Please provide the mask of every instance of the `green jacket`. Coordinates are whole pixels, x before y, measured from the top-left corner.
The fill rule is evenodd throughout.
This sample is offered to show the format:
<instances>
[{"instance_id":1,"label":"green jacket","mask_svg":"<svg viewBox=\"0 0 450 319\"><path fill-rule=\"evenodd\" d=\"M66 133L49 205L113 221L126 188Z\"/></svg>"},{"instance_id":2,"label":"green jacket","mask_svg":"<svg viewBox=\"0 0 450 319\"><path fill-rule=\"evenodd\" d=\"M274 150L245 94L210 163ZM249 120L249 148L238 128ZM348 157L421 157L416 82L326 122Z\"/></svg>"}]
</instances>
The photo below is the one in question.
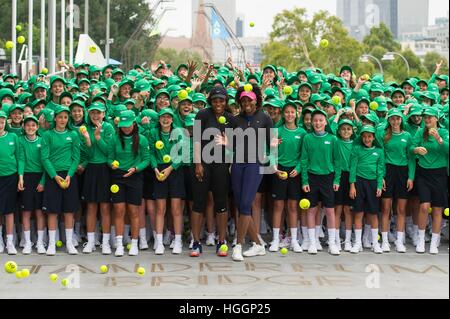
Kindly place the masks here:
<instances>
[{"instance_id":1,"label":"green jacket","mask_svg":"<svg viewBox=\"0 0 450 319\"><path fill-rule=\"evenodd\" d=\"M424 140L423 136L425 128L419 129L414 137L412 145L412 150L417 147L424 147L428 150L427 154L423 155L415 154L418 158L418 165L423 168L427 169L446 168L448 167L449 143L449 134L446 129L440 128L438 130L439 135L442 137L443 142L440 146L435 138L431 136L428 137L428 140Z\"/></svg>"},{"instance_id":2,"label":"green jacket","mask_svg":"<svg viewBox=\"0 0 450 319\"><path fill-rule=\"evenodd\" d=\"M17 174L18 170L19 146L19 139L16 134L5 132L4 136L0 136L0 176L9 176L15 174Z\"/></svg>"},{"instance_id":3,"label":"green jacket","mask_svg":"<svg viewBox=\"0 0 450 319\"><path fill-rule=\"evenodd\" d=\"M124 147L122 147L122 144L118 134L115 134L108 145L108 165L111 166L114 161L119 161L119 169L123 171L127 171L134 166L139 172L144 170L148 167L150 163L150 159L149 146L147 138L139 133L139 145L138 152L136 156L134 156L132 146L132 136L124 136Z\"/></svg>"},{"instance_id":4,"label":"green jacket","mask_svg":"<svg viewBox=\"0 0 450 319\"><path fill-rule=\"evenodd\" d=\"M363 145L359 144L355 144L352 151L350 158L350 172L349 183L356 183L356 176L369 180L377 180L377 189L382 189L382 184L384 175L385 167L384 151L380 148L375 146L368 148Z\"/></svg>"},{"instance_id":5,"label":"green jacket","mask_svg":"<svg viewBox=\"0 0 450 319\"><path fill-rule=\"evenodd\" d=\"M163 164L171 164L174 170L177 170L183 163L184 159L189 158L189 154L188 150L187 145L189 145L189 141L185 135L182 128L174 128L171 133L162 133L158 127L151 130L149 136L150 155L151 159L150 164L153 169ZM164 146L161 150L157 149L155 145L157 141L163 141ZM170 155L170 162L164 162L164 156ZM182 151L187 152L183 155Z\"/></svg>"}]
</instances>

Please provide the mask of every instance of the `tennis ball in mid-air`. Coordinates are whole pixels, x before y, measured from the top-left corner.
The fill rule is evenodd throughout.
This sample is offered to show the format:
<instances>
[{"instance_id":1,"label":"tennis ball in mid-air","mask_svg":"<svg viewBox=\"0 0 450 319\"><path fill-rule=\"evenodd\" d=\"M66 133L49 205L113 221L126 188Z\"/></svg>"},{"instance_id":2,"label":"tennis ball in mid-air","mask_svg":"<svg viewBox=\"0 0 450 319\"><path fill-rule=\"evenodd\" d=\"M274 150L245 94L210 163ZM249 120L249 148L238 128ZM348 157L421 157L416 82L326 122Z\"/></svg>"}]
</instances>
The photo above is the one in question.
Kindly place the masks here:
<instances>
[{"instance_id":1,"label":"tennis ball in mid-air","mask_svg":"<svg viewBox=\"0 0 450 319\"><path fill-rule=\"evenodd\" d=\"M322 39L320 42L320 46L323 48L324 48L328 47L329 43L330 42L326 39Z\"/></svg>"},{"instance_id":2,"label":"tennis ball in mid-air","mask_svg":"<svg viewBox=\"0 0 450 319\"><path fill-rule=\"evenodd\" d=\"M95 53L97 51L97 47L95 46L91 46L90 45L89 50L91 53Z\"/></svg>"},{"instance_id":3,"label":"tennis ball in mid-air","mask_svg":"<svg viewBox=\"0 0 450 319\"><path fill-rule=\"evenodd\" d=\"M119 190L119 186L117 184L113 184L110 188L111 192L113 193L117 193Z\"/></svg>"},{"instance_id":4,"label":"tennis ball in mid-air","mask_svg":"<svg viewBox=\"0 0 450 319\"><path fill-rule=\"evenodd\" d=\"M51 274L50 277L49 277L52 282L56 282L58 278L58 275L56 274Z\"/></svg>"},{"instance_id":5,"label":"tennis ball in mid-air","mask_svg":"<svg viewBox=\"0 0 450 319\"><path fill-rule=\"evenodd\" d=\"M186 99L188 96L188 92L185 90L180 90L178 94L178 98L181 100Z\"/></svg>"},{"instance_id":6,"label":"tennis ball in mid-air","mask_svg":"<svg viewBox=\"0 0 450 319\"><path fill-rule=\"evenodd\" d=\"M333 95L332 100L335 104L341 104L341 98L338 96L334 96Z\"/></svg>"},{"instance_id":7,"label":"tennis ball in mid-air","mask_svg":"<svg viewBox=\"0 0 450 319\"><path fill-rule=\"evenodd\" d=\"M254 22L250 22L249 26L250 24L250 28L251 26L252 28L256 25L255 24Z\"/></svg>"},{"instance_id":8,"label":"tennis ball in mid-air","mask_svg":"<svg viewBox=\"0 0 450 319\"><path fill-rule=\"evenodd\" d=\"M155 144L156 149L160 150L164 148L164 143L161 141L157 141Z\"/></svg>"},{"instance_id":9,"label":"tennis ball in mid-air","mask_svg":"<svg viewBox=\"0 0 450 319\"><path fill-rule=\"evenodd\" d=\"M23 269L20 271L21 273L22 278L26 278L29 277L30 273L29 269Z\"/></svg>"},{"instance_id":10,"label":"tennis ball in mid-air","mask_svg":"<svg viewBox=\"0 0 450 319\"><path fill-rule=\"evenodd\" d=\"M307 199L301 199L299 203L300 208L303 209L308 209L310 206L310 201Z\"/></svg>"},{"instance_id":11,"label":"tennis ball in mid-air","mask_svg":"<svg viewBox=\"0 0 450 319\"><path fill-rule=\"evenodd\" d=\"M67 287L69 284L69 280L66 278L64 278L61 282L62 286Z\"/></svg>"},{"instance_id":12,"label":"tennis ball in mid-air","mask_svg":"<svg viewBox=\"0 0 450 319\"><path fill-rule=\"evenodd\" d=\"M14 48L14 42L12 41L6 41L5 46L6 49L9 50L13 48Z\"/></svg>"},{"instance_id":13,"label":"tennis ball in mid-air","mask_svg":"<svg viewBox=\"0 0 450 319\"><path fill-rule=\"evenodd\" d=\"M164 163L168 163L172 160L171 159L170 155L164 155L163 157L163 161Z\"/></svg>"},{"instance_id":14,"label":"tennis ball in mid-air","mask_svg":"<svg viewBox=\"0 0 450 319\"><path fill-rule=\"evenodd\" d=\"M253 86L250 84L245 84L244 87L245 92L251 92L253 90Z\"/></svg>"},{"instance_id":15,"label":"tennis ball in mid-air","mask_svg":"<svg viewBox=\"0 0 450 319\"><path fill-rule=\"evenodd\" d=\"M42 74L48 74L48 72L49 72L47 68L43 68L41 71Z\"/></svg>"},{"instance_id":16,"label":"tennis ball in mid-air","mask_svg":"<svg viewBox=\"0 0 450 319\"><path fill-rule=\"evenodd\" d=\"M17 42L20 44L21 44L25 43L25 37L24 36L20 36L17 38Z\"/></svg>"},{"instance_id":17,"label":"tennis ball in mid-air","mask_svg":"<svg viewBox=\"0 0 450 319\"><path fill-rule=\"evenodd\" d=\"M22 30L22 26L20 25L16 25L16 30L17 32L21 32Z\"/></svg>"},{"instance_id":18,"label":"tennis ball in mid-air","mask_svg":"<svg viewBox=\"0 0 450 319\"><path fill-rule=\"evenodd\" d=\"M22 279L23 277L22 272L21 271L17 271L15 274L16 278L18 279Z\"/></svg>"}]
</instances>

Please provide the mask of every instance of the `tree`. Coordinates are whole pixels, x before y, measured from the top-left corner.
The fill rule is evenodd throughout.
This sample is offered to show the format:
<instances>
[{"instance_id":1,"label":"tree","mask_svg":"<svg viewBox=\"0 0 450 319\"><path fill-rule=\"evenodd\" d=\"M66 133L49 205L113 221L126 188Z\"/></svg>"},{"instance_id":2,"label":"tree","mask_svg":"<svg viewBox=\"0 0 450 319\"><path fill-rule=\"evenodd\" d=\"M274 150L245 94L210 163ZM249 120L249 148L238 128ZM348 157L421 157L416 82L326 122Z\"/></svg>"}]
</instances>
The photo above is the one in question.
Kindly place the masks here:
<instances>
[{"instance_id":1,"label":"tree","mask_svg":"<svg viewBox=\"0 0 450 319\"><path fill-rule=\"evenodd\" d=\"M423 64L426 69L428 73L433 74L436 68L436 63L439 63L442 59L443 63L440 72L442 74L448 74L449 72L448 63L447 59L446 59L436 52L429 52L425 55L424 59Z\"/></svg>"},{"instance_id":2,"label":"tree","mask_svg":"<svg viewBox=\"0 0 450 319\"><path fill-rule=\"evenodd\" d=\"M384 23L380 23L379 27L375 27L371 28L369 34L363 38L363 43L367 49L373 48L375 46L380 46L384 48L388 51L398 51L401 49L401 45L397 42L396 42L392 33Z\"/></svg>"},{"instance_id":3,"label":"tree","mask_svg":"<svg viewBox=\"0 0 450 319\"><path fill-rule=\"evenodd\" d=\"M172 65L172 71L174 71L177 66L183 63L187 64L186 63L191 60L196 62L200 67L202 64L202 59L201 55L196 52L192 51L183 50L178 53L175 49L169 48L159 48L156 52L154 56L153 60L158 61L162 60Z\"/></svg>"}]
</instances>

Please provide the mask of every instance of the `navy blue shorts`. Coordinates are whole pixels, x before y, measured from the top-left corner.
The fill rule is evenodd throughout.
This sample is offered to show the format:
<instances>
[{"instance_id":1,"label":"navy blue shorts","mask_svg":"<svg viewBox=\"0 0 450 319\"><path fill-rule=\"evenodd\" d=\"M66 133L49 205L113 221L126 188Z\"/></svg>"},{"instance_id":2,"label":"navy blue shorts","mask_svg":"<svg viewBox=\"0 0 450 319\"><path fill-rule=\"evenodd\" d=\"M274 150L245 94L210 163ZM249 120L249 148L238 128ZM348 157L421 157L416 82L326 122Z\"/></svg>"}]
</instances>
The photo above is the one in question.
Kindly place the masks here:
<instances>
[{"instance_id":1,"label":"navy blue shorts","mask_svg":"<svg viewBox=\"0 0 450 319\"><path fill-rule=\"evenodd\" d=\"M111 194L110 189L111 183L110 170L106 163L104 164L95 164L89 163L86 168L84 173L82 193L82 200L88 203L111 203Z\"/></svg>"},{"instance_id":2,"label":"navy blue shorts","mask_svg":"<svg viewBox=\"0 0 450 319\"><path fill-rule=\"evenodd\" d=\"M383 192L382 197L384 198L405 199L409 199L409 193L407 188L408 174L408 166L398 166L390 164L386 164L386 176L385 174L386 191Z\"/></svg>"},{"instance_id":3,"label":"navy blue shorts","mask_svg":"<svg viewBox=\"0 0 450 319\"><path fill-rule=\"evenodd\" d=\"M380 210L380 201L378 197L376 197L377 187L377 180L368 180L357 176L355 185L356 189L356 198L354 199L352 211L355 212L362 212L370 214L377 214Z\"/></svg>"},{"instance_id":4,"label":"navy blue shorts","mask_svg":"<svg viewBox=\"0 0 450 319\"><path fill-rule=\"evenodd\" d=\"M43 202L43 192L38 192L36 190L43 175L43 173L24 173L24 191L20 192L19 195L20 206L23 211L29 211L42 210Z\"/></svg>"},{"instance_id":5,"label":"navy blue shorts","mask_svg":"<svg viewBox=\"0 0 450 319\"><path fill-rule=\"evenodd\" d=\"M306 193L306 197L310 202L310 207L312 208L317 206L321 202L323 208L334 208L335 203L333 185L334 174L319 175L308 173L308 179L310 188L310 192Z\"/></svg>"},{"instance_id":6,"label":"navy blue shorts","mask_svg":"<svg viewBox=\"0 0 450 319\"><path fill-rule=\"evenodd\" d=\"M420 203L431 203L431 207L448 207L448 190L447 192L448 184L448 177L446 168L431 169L425 169L419 166L416 174L416 178L418 189Z\"/></svg>"},{"instance_id":7,"label":"navy blue shorts","mask_svg":"<svg viewBox=\"0 0 450 319\"><path fill-rule=\"evenodd\" d=\"M346 171L342 171L341 174L339 190L335 193L335 205L351 206L352 205L352 201L350 197L349 196L350 187L349 178L349 172Z\"/></svg>"},{"instance_id":8,"label":"navy blue shorts","mask_svg":"<svg viewBox=\"0 0 450 319\"><path fill-rule=\"evenodd\" d=\"M0 176L0 215L5 215L17 212L17 197L18 175L16 174L6 176Z\"/></svg>"},{"instance_id":9,"label":"navy blue shorts","mask_svg":"<svg viewBox=\"0 0 450 319\"><path fill-rule=\"evenodd\" d=\"M143 180L144 178L143 185L143 198L146 200L155 200L154 193L154 186L157 180L156 179L155 173L153 169L149 165L143 172Z\"/></svg>"},{"instance_id":10,"label":"navy blue shorts","mask_svg":"<svg viewBox=\"0 0 450 319\"><path fill-rule=\"evenodd\" d=\"M154 196L156 200L161 199L168 199L177 198L181 199L185 197L185 191L184 172L181 166L176 170L172 170L168 178L167 178L162 182L158 181L155 176L156 181L154 187ZM160 172L171 165L169 164L158 165L158 169Z\"/></svg>"},{"instance_id":11,"label":"navy blue shorts","mask_svg":"<svg viewBox=\"0 0 450 319\"><path fill-rule=\"evenodd\" d=\"M143 180L143 172L138 172L126 178L122 176L127 175L127 171L117 170L113 170L111 174L111 184L119 186L119 191L116 193L111 193L112 202L113 204L124 203L139 206L142 204Z\"/></svg>"},{"instance_id":12,"label":"navy blue shorts","mask_svg":"<svg viewBox=\"0 0 450 319\"><path fill-rule=\"evenodd\" d=\"M59 186L55 180L46 175L46 179L44 192L43 199L43 206L42 208L43 212L52 214L75 213L79 210L80 204L78 190L78 181L76 173L71 179L70 185L68 189L63 189ZM64 171L62 172L57 172L57 175L63 178L66 178L68 172Z\"/></svg>"},{"instance_id":13,"label":"navy blue shorts","mask_svg":"<svg viewBox=\"0 0 450 319\"><path fill-rule=\"evenodd\" d=\"M272 198L275 200L300 200L301 196L301 174L299 174L293 178L289 177L285 180L280 179L277 174L265 175L265 177L269 178L273 178L271 183L272 187ZM287 172L289 174L296 168L294 167L290 168L278 165L278 170Z\"/></svg>"}]
</instances>

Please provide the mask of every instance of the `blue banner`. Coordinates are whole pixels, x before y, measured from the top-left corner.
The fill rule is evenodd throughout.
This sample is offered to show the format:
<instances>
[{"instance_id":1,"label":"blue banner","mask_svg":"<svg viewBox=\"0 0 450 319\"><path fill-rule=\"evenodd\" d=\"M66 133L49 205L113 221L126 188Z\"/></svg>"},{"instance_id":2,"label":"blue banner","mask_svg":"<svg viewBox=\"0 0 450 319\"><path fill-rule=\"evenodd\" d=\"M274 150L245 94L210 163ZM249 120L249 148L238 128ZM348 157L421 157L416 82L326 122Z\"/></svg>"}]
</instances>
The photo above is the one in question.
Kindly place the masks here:
<instances>
[{"instance_id":1,"label":"blue banner","mask_svg":"<svg viewBox=\"0 0 450 319\"><path fill-rule=\"evenodd\" d=\"M212 39L226 39L230 36L229 35L225 27L221 22L214 9L213 11L212 9L211 20Z\"/></svg>"}]
</instances>

